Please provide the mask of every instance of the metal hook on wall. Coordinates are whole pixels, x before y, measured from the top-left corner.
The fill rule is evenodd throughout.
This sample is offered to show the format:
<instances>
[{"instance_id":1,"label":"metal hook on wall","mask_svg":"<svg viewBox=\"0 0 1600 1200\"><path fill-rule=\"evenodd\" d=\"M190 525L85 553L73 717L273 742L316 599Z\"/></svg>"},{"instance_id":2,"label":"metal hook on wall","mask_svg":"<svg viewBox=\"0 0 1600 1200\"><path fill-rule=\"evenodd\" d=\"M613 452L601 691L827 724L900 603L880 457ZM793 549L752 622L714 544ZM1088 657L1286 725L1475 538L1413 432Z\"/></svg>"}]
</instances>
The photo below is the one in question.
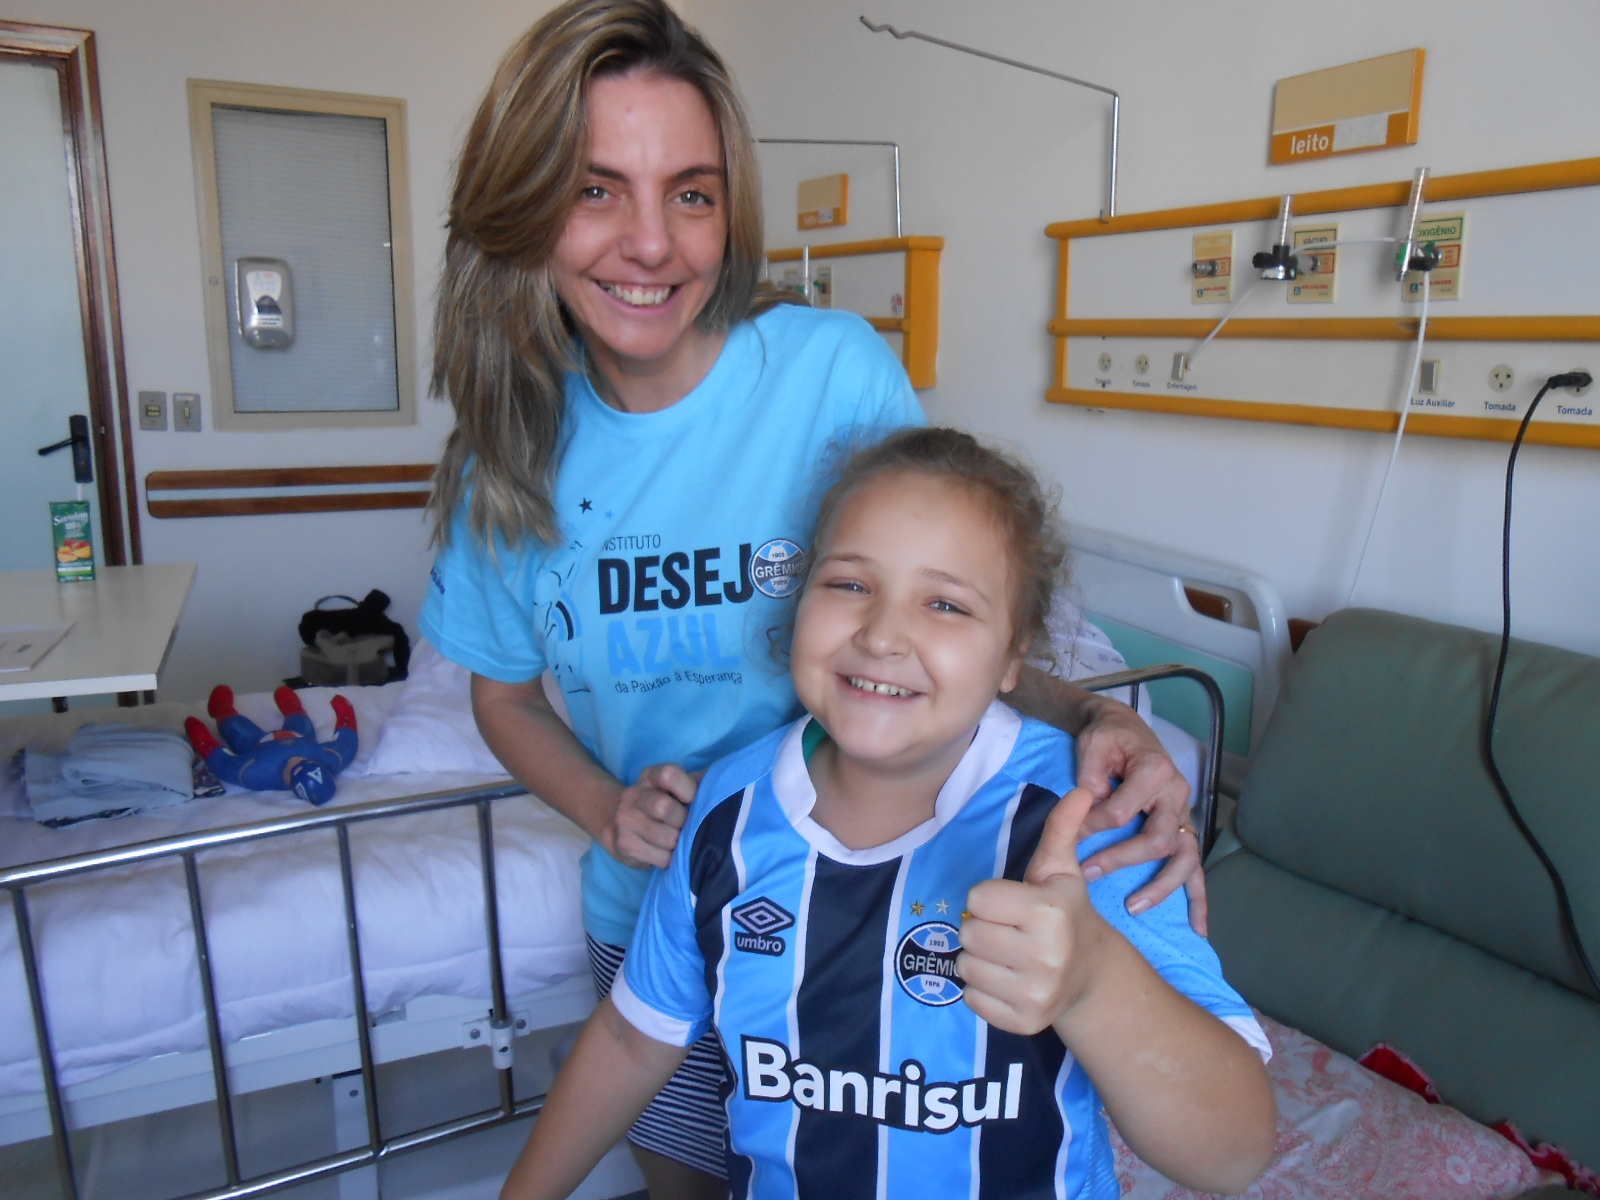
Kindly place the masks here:
<instances>
[{"instance_id":1,"label":"metal hook on wall","mask_svg":"<svg viewBox=\"0 0 1600 1200\"><path fill-rule=\"evenodd\" d=\"M1112 97L1108 177L1106 193L1106 206L1100 214L1102 220L1108 220L1116 214L1116 188L1118 153L1120 96L1115 90L1095 83L911 30L902 31L888 24L875 24L862 14L859 19L866 28L873 32L887 32L899 40L914 38L957 51L1101 92Z\"/></svg>"},{"instance_id":2,"label":"metal hook on wall","mask_svg":"<svg viewBox=\"0 0 1600 1200\"><path fill-rule=\"evenodd\" d=\"M898 143L890 141L848 140L801 138L756 138L759 144L828 145L841 146L879 146L892 148L893 158L895 237L902 237L900 151Z\"/></svg>"}]
</instances>

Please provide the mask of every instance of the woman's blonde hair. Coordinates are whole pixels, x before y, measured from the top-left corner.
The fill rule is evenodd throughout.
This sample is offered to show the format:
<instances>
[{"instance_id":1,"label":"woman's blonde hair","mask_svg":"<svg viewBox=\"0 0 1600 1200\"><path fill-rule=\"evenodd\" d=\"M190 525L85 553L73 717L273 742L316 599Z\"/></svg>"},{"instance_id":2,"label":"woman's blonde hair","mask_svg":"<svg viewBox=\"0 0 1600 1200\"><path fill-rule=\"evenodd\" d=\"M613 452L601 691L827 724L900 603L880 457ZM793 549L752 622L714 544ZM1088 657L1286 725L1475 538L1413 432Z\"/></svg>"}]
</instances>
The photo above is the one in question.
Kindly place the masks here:
<instances>
[{"instance_id":1,"label":"woman's blonde hair","mask_svg":"<svg viewBox=\"0 0 1600 1200\"><path fill-rule=\"evenodd\" d=\"M718 125L723 148L729 229L719 280L696 322L703 333L724 330L746 315L756 294L762 250L762 215L753 138L729 72L716 52L661 0L569 0L536 23L504 56L472 121L461 150L449 212L445 264L437 298L432 391L451 400L457 420L436 470L432 498L434 542L448 543L454 514L470 491L469 529L490 546L497 532L511 546L529 537L548 544L559 536L552 494L564 413L564 373L582 367L573 325L553 286L549 263L578 192L589 143L586 101L591 80L641 69L690 83L704 96Z\"/></svg>"}]
</instances>

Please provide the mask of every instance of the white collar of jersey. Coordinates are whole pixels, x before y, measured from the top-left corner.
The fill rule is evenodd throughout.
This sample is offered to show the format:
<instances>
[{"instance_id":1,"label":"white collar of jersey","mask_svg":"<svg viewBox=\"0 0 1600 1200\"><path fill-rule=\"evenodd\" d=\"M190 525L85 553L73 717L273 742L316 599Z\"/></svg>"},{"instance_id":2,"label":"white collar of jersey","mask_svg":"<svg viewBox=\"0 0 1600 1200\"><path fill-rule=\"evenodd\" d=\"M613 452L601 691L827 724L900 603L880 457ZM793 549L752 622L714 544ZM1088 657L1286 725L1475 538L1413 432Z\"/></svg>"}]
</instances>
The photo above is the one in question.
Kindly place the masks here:
<instances>
[{"instance_id":1,"label":"white collar of jersey","mask_svg":"<svg viewBox=\"0 0 1600 1200\"><path fill-rule=\"evenodd\" d=\"M839 863L869 865L897 858L923 845L960 812L972 795L1002 768L1011 755L1021 728L1021 718L1013 709L997 700L986 710L971 744L938 794L934 817L882 846L854 849L847 847L810 817L817 796L805 762L802 742L803 732L812 718L803 718L791 726L779 749L773 772L774 794L791 824L818 852Z\"/></svg>"}]
</instances>

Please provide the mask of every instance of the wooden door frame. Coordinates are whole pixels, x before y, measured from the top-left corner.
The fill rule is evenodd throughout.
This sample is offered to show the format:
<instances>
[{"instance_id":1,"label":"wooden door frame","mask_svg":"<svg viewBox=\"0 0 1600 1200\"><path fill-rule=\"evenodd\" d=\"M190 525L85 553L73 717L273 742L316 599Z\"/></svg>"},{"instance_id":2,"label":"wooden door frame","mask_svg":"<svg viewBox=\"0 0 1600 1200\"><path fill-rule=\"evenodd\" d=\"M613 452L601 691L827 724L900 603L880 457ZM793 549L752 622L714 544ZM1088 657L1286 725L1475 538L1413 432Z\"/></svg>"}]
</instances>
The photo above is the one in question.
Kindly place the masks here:
<instances>
[{"instance_id":1,"label":"wooden door frame","mask_svg":"<svg viewBox=\"0 0 1600 1200\"><path fill-rule=\"evenodd\" d=\"M132 442L94 33L88 30L0 19L0 60L28 59L52 66L57 73L63 116L63 136L82 322L92 444L100 512L102 557L108 566L142 562Z\"/></svg>"}]
</instances>

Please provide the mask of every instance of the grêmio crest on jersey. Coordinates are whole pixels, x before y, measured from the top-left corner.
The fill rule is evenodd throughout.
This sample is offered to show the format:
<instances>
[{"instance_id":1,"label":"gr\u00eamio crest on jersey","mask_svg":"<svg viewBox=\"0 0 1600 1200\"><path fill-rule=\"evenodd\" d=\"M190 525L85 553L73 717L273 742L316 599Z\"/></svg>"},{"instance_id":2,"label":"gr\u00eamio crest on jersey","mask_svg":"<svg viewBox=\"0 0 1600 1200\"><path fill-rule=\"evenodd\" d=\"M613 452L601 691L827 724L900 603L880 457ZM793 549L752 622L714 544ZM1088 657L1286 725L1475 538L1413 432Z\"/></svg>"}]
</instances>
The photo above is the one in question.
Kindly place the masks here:
<instances>
[{"instance_id":1,"label":"gr\u00eamio crest on jersey","mask_svg":"<svg viewBox=\"0 0 1600 1200\"><path fill-rule=\"evenodd\" d=\"M943 1007L960 1000L964 993L964 983L956 971L956 960L961 948L958 930L948 922L935 920L923 923L909 930L900 941L895 954L895 970L900 985L912 998L925 1005Z\"/></svg>"}]
</instances>

